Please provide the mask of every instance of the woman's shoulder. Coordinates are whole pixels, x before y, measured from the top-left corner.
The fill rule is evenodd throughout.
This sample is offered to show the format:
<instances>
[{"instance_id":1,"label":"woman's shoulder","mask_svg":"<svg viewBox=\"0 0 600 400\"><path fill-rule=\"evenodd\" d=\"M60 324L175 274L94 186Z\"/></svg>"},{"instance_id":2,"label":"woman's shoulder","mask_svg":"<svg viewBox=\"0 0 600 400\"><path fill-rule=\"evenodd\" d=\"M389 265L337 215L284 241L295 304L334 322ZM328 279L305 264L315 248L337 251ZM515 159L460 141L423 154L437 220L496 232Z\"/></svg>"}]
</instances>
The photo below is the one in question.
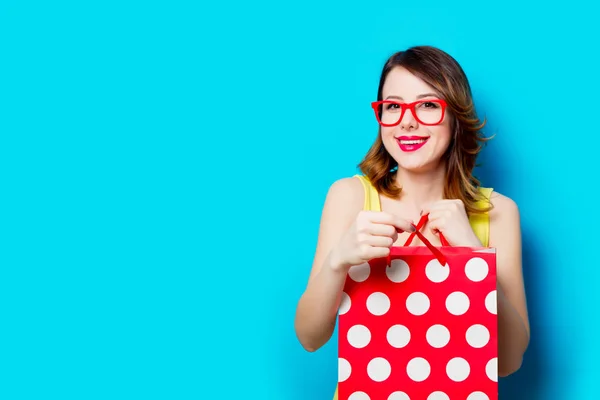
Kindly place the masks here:
<instances>
[{"instance_id":1,"label":"woman's shoulder","mask_svg":"<svg viewBox=\"0 0 600 400\"><path fill-rule=\"evenodd\" d=\"M489 212L490 218L490 222L495 225L501 224L504 225L512 225L520 223L520 213L518 205L515 200L503 194L493 190L490 195L489 199L493 208Z\"/></svg>"},{"instance_id":2,"label":"woman's shoulder","mask_svg":"<svg viewBox=\"0 0 600 400\"><path fill-rule=\"evenodd\" d=\"M363 182L361 182L364 178L358 175L350 176L343 177L333 181L330 185L328 195L332 195L336 197L340 197L345 198L348 200L353 199L362 201L362 199L356 199L356 197L364 196L364 189Z\"/></svg>"},{"instance_id":3,"label":"woman's shoulder","mask_svg":"<svg viewBox=\"0 0 600 400\"><path fill-rule=\"evenodd\" d=\"M516 202L511 198L503 194L496 191L491 191L489 198L490 201L493 206L491 213L500 214L511 213L518 212L518 206Z\"/></svg>"},{"instance_id":4,"label":"woman's shoulder","mask_svg":"<svg viewBox=\"0 0 600 400\"><path fill-rule=\"evenodd\" d=\"M361 210L364 202L364 187L360 177L357 175L340 178L332 182L329 187L326 200L327 205L334 207L339 207L349 211Z\"/></svg>"},{"instance_id":5,"label":"woman's shoulder","mask_svg":"<svg viewBox=\"0 0 600 400\"><path fill-rule=\"evenodd\" d=\"M339 178L335 180L331 183L330 188L334 188L336 190L356 190L361 188L361 179L366 178L357 174L352 176L347 176Z\"/></svg>"}]
</instances>

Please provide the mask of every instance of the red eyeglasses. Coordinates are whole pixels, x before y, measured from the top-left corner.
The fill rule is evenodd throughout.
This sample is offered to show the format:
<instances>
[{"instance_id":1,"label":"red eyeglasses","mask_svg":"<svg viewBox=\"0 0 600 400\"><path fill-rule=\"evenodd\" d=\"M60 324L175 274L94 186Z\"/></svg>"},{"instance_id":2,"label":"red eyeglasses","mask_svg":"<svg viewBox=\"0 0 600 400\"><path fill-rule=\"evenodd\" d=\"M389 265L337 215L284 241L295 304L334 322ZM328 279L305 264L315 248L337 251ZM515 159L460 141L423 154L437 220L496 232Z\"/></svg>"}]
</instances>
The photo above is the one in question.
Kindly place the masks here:
<instances>
[{"instance_id":1,"label":"red eyeglasses","mask_svg":"<svg viewBox=\"0 0 600 400\"><path fill-rule=\"evenodd\" d=\"M410 110L417 121L422 124L431 126L439 124L443 121L447 104L444 100L438 99L426 99L408 103L409 104L391 100L385 100L373 102L371 104L376 116L378 122L381 126L390 127L398 125L405 114L406 110Z\"/></svg>"}]
</instances>

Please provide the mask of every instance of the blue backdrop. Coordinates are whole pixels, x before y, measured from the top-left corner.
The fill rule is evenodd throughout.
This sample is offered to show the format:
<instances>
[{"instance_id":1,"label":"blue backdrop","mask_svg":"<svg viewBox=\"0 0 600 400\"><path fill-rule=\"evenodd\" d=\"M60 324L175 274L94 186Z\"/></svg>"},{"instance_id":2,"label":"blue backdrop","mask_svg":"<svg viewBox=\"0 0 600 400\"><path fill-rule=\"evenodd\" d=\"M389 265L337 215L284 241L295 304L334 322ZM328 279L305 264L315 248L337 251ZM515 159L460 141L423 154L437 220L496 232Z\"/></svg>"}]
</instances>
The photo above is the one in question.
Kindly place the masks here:
<instances>
[{"instance_id":1,"label":"blue backdrop","mask_svg":"<svg viewBox=\"0 0 600 400\"><path fill-rule=\"evenodd\" d=\"M532 342L521 371L501 382L502 399L588 399L600 397L596 368L600 354L596 323L599 269L592 241L599 222L593 194L598 147L597 20L582 2L572 1L562 7L513 1L500 3L412 2L363 3L333 2L227 2L220 6L180 1L139 1L37 2L4 0L0 5L0 175L2 190L0 284L0 399L331 399L337 375L336 341L309 355L298 345L293 328L294 311L311 266L322 204L329 184L340 177L352 175L375 135L377 126L368 103L375 99L381 65L392 52L417 44L430 44L446 50L460 62L470 78L479 112L488 119L487 133L497 135L484 152L477 173L484 183L516 200L522 212L526 282L531 318Z\"/></svg>"}]
</instances>

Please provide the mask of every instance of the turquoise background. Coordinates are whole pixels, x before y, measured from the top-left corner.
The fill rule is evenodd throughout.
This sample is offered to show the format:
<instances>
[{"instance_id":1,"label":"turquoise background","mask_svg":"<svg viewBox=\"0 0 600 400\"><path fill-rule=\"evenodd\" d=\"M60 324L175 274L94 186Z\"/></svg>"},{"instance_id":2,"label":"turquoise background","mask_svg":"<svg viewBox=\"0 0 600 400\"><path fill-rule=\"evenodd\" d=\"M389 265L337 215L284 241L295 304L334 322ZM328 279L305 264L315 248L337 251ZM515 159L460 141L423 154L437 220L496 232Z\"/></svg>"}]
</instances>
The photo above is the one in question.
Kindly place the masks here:
<instances>
[{"instance_id":1,"label":"turquoise background","mask_svg":"<svg viewBox=\"0 0 600 400\"><path fill-rule=\"evenodd\" d=\"M415 44L432 44L450 52L462 65L470 78L480 115L488 117L487 133L498 135L485 150L477 173L485 184L518 201L522 214L526 282L531 316L532 342L521 371L501 383L502 399L590 399L600 397L597 369L600 355L596 321L600 271L594 252L598 217L594 193L598 147L597 19L585 3L575 0L558 6L511 1L492 4L445 2L227 2L219 6L179 1L134 1L38 2L4 0L0 5L0 174L2 204L0 218L0 399L331 399L337 377L336 342L332 341L315 354L305 352L294 337L293 322L296 303L304 287L313 256L321 208L328 186L336 179L353 174L377 131L369 103L376 95L380 69L389 54Z\"/></svg>"}]
</instances>

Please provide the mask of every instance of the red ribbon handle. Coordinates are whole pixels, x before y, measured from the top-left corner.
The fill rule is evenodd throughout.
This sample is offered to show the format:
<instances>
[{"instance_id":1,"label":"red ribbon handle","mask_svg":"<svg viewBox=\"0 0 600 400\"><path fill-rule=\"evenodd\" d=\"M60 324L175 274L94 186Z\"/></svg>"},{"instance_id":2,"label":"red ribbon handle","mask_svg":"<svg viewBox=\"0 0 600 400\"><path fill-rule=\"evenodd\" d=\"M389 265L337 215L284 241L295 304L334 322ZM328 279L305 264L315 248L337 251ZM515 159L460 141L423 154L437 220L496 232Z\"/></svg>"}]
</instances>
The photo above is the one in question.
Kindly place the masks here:
<instances>
[{"instance_id":1,"label":"red ribbon handle","mask_svg":"<svg viewBox=\"0 0 600 400\"><path fill-rule=\"evenodd\" d=\"M416 232L411 233L411 234L403 246L409 246L413 239L415 235L429 247L431 243L419 232L428 221L428 214L422 216L418 223L416 227ZM439 232L439 236L442 246L450 246L450 245L445 238L441 232Z\"/></svg>"},{"instance_id":2,"label":"red ribbon handle","mask_svg":"<svg viewBox=\"0 0 600 400\"><path fill-rule=\"evenodd\" d=\"M421 230L428 220L428 214L423 215L415 228L416 228L415 232L411 233L404 245L405 246L409 246L415 236L416 236L430 249L442 266L445 266L447 263L446 257L419 231ZM439 235L442 246L450 246L450 245L440 231ZM388 259L389 265L391 265L390 259Z\"/></svg>"}]
</instances>

